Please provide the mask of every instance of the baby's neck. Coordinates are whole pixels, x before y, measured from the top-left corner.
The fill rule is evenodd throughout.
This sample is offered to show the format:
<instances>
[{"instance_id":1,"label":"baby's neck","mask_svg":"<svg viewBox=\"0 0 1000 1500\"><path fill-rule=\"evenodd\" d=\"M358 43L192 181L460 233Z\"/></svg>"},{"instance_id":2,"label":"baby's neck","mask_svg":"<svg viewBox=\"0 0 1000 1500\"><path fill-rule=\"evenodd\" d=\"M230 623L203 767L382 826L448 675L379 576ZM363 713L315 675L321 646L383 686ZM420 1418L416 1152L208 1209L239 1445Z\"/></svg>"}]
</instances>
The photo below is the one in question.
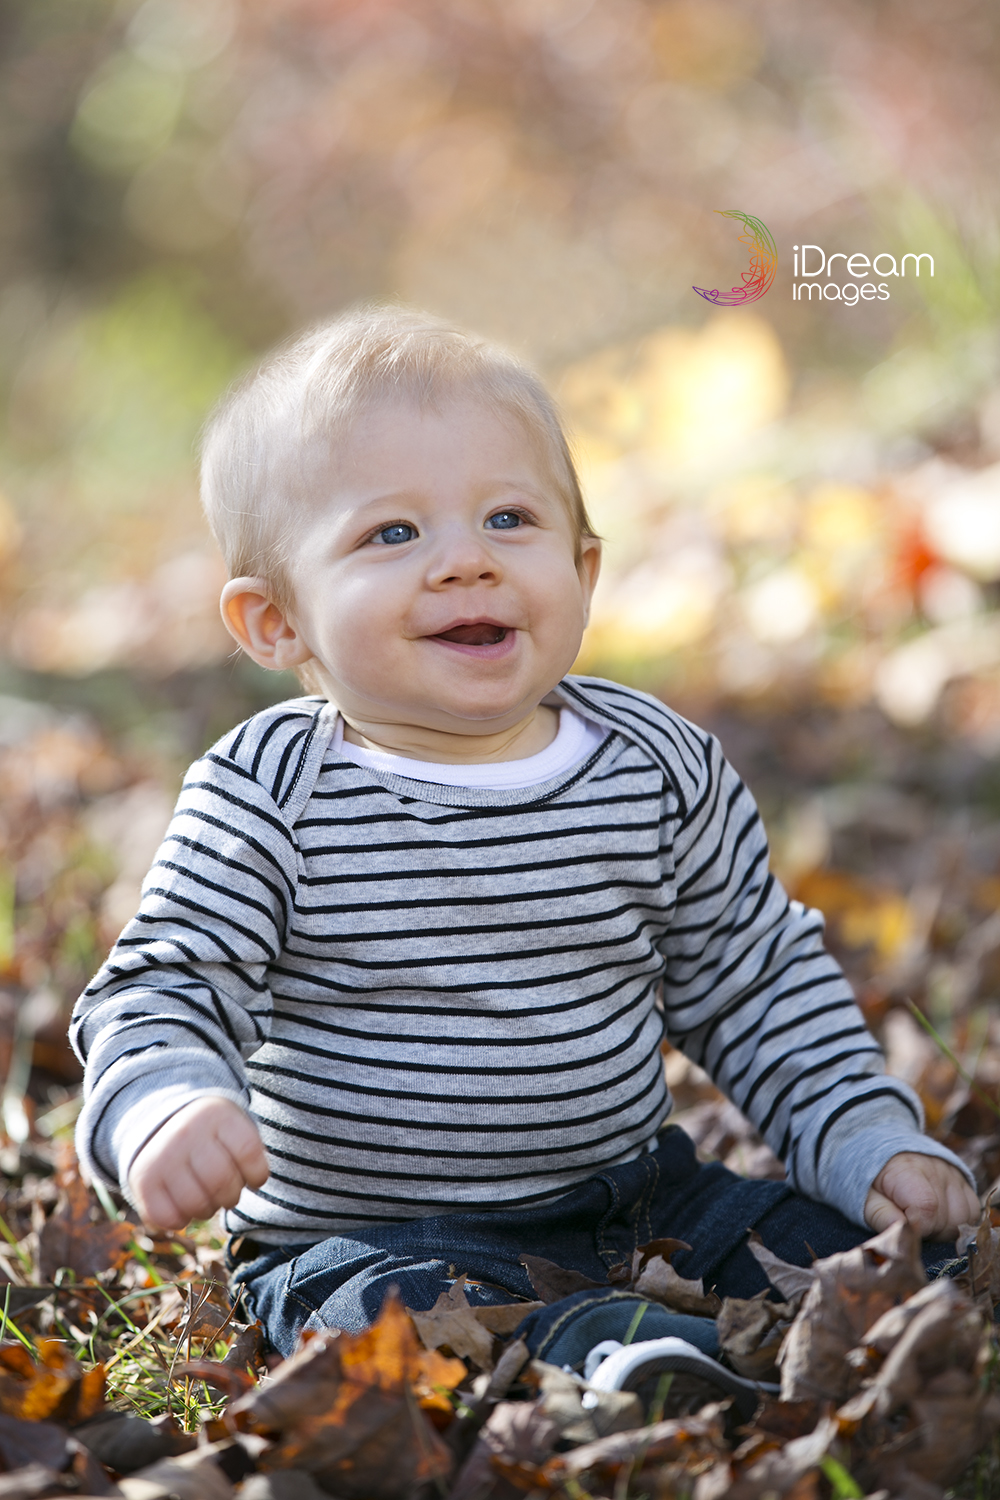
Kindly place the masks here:
<instances>
[{"instance_id":1,"label":"baby's neck","mask_svg":"<svg viewBox=\"0 0 1000 1500\"><path fill-rule=\"evenodd\" d=\"M344 739L357 746L421 761L449 764L479 764L525 759L546 749L552 742L558 730L558 711L543 704L537 706L524 720L499 732L460 734L411 724L370 722L352 715L350 720L344 715Z\"/></svg>"}]
</instances>

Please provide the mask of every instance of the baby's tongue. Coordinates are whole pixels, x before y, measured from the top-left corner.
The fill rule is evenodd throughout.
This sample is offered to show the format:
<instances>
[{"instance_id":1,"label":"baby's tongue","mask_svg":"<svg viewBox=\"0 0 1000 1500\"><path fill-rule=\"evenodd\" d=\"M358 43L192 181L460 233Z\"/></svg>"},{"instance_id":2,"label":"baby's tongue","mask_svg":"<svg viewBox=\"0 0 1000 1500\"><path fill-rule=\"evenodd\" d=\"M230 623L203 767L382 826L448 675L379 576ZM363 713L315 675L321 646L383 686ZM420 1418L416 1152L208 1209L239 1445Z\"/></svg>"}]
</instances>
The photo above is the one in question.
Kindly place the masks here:
<instances>
[{"instance_id":1,"label":"baby's tongue","mask_svg":"<svg viewBox=\"0 0 1000 1500\"><path fill-rule=\"evenodd\" d=\"M458 644L478 646L499 643L506 637L506 628L487 623L477 623L475 624L461 625L440 633L438 638Z\"/></svg>"}]
</instances>

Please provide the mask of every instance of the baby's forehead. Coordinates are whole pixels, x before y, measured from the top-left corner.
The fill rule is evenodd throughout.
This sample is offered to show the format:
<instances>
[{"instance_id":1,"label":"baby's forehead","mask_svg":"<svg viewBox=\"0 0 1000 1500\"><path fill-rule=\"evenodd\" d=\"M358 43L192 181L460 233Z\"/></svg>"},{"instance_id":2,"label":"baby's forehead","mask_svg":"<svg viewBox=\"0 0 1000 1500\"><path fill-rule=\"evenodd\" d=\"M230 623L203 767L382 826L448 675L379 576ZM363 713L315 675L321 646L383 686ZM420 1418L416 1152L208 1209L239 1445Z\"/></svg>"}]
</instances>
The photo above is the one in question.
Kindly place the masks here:
<instances>
[{"instance_id":1,"label":"baby's forehead","mask_svg":"<svg viewBox=\"0 0 1000 1500\"><path fill-rule=\"evenodd\" d=\"M432 404L405 397L381 399L343 416L335 426L317 434L310 444L313 462L303 466L312 471L310 487L314 500L326 505L370 488L409 491L434 490L463 482L481 486L527 485L541 496L559 498L562 487L540 436L520 415L478 395L458 392Z\"/></svg>"}]
</instances>

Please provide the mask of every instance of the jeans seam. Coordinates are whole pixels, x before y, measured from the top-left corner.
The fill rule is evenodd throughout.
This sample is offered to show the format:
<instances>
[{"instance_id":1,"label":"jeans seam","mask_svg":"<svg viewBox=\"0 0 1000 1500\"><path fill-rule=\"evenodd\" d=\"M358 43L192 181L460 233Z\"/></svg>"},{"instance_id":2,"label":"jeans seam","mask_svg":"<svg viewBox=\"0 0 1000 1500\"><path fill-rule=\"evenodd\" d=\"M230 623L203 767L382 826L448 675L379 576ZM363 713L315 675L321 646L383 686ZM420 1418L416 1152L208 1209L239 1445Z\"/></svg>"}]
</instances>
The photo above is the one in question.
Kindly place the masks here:
<instances>
[{"instance_id":1,"label":"jeans seam","mask_svg":"<svg viewBox=\"0 0 1000 1500\"><path fill-rule=\"evenodd\" d=\"M645 1238L647 1244L653 1237L651 1222L651 1206L659 1184L659 1168L654 1156L650 1155L643 1160L647 1164L648 1190L644 1196L640 1212L644 1212L646 1225ZM637 1233L636 1249L638 1249L638 1235Z\"/></svg>"},{"instance_id":2,"label":"jeans seam","mask_svg":"<svg viewBox=\"0 0 1000 1500\"><path fill-rule=\"evenodd\" d=\"M618 1253L609 1247L606 1238L606 1227L610 1218L621 1207L621 1200L617 1184L612 1177L602 1175L598 1179L609 1189L612 1201L598 1222L595 1238L598 1254L607 1267L617 1263Z\"/></svg>"}]
</instances>

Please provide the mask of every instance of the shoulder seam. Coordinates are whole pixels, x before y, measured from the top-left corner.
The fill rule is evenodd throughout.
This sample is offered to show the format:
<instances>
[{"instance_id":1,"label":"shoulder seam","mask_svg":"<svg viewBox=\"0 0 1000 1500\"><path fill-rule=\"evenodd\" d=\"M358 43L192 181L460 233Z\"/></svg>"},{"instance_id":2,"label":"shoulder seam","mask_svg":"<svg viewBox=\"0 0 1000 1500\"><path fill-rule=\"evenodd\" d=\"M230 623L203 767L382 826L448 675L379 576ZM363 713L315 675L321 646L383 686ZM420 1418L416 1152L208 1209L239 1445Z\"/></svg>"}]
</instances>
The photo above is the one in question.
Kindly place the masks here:
<instances>
[{"instance_id":1,"label":"shoulder seam","mask_svg":"<svg viewBox=\"0 0 1000 1500\"><path fill-rule=\"evenodd\" d=\"M678 811L683 821L688 815L688 805L676 773L663 751L654 741L651 735L640 728L631 719L614 712L602 700L601 684L595 681L581 685L578 680L564 678L559 685L561 690L579 702L597 711L600 716L614 725L628 738L642 745L650 754L663 773L678 801ZM608 684L617 689L617 696L631 696L630 690L613 684ZM667 713L672 712L664 705L658 705Z\"/></svg>"}]
</instances>

